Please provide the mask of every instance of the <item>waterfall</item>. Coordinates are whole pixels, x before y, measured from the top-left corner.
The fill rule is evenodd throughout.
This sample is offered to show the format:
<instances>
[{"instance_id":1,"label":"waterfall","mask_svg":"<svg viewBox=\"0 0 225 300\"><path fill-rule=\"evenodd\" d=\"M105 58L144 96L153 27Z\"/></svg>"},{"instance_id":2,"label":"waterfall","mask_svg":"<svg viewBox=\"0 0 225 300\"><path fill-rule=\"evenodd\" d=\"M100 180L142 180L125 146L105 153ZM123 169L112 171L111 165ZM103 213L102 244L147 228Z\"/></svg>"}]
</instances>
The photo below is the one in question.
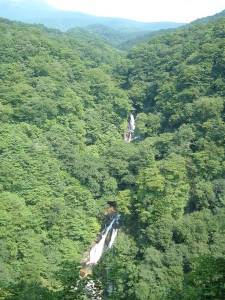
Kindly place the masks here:
<instances>
[{"instance_id":1,"label":"waterfall","mask_svg":"<svg viewBox=\"0 0 225 300\"><path fill-rule=\"evenodd\" d=\"M131 114L130 117L130 130L133 131L134 131L135 127L135 122L133 114Z\"/></svg>"},{"instance_id":2,"label":"waterfall","mask_svg":"<svg viewBox=\"0 0 225 300\"><path fill-rule=\"evenodd\" d=\"M111 227L115 224L113 223L117 224L117 227L119 223L120 215L121 214L117 213L116 217L114 217L108 226L103 230L101 240L91 249L89 257L89 261L86 264L82 269L82 272L84 272L84 276L82 277L86 276L85 269L90 268L92 268L92 266L86 266L89 265L97 264L97 263L101 257L104 249L106 238L111 229L112 229L112 232L110 241L108 245L108 249L111 249L114 242L116 238L118 232L118 228L114 228ZM95 286L95 281L91 280L89 281L88 281L85 288L86 294L91 299L102 300L101 294L103 292L99 286ZM113 289L113 285L109 282L109 293L112 293ZM81 274L81 269L80 272Z\"/></svg>"},{"instance_id":3,"label":"waterfall","mask_svg":"<svg viewBox=\"0 0 225 300\"><path fill-rule=\"evenodd\" d=\"M119 218L120 218L120 214L117 214L117 215L106 228L102 233L102 237L98 244L97 244L91 249L90 253L90 257L88 263L87 261L87 265L90 264L97 264L102 255L105 244L105 241L108 234L112 227L115 222L118 224ZM114 235L112 232L112 235L110 243L109 242L110 247L107 248L111 248L113 243L115 240L117 234L117 230L116 233L116 235L114 231ZM112 240L113 238L113 242Z\"/></svg>"},{"instance_id":4,"label":"waterfall","mask_svg":"<svg viewBox=\"0 0 225 300\"><path fill-rule=\"evenodd\" d=\"M111 249L114 242L116 238L118 232L118 228L114 229L113 229L110 242L109 243L108 248Z\"/></svg>"},{"instance_id":5,"label":"waterfall","mask_svg":"<svg viewBox=\"0 0 225 300\"><path fill-rule=\"evenodd\" d=\"M135 120L133 114L131 114L130 117L129 123L128 123L126 132L124 136L124 140L129 143L130 142L133 140L133 135L135 128Z\"/></svg>"}]
</instances>

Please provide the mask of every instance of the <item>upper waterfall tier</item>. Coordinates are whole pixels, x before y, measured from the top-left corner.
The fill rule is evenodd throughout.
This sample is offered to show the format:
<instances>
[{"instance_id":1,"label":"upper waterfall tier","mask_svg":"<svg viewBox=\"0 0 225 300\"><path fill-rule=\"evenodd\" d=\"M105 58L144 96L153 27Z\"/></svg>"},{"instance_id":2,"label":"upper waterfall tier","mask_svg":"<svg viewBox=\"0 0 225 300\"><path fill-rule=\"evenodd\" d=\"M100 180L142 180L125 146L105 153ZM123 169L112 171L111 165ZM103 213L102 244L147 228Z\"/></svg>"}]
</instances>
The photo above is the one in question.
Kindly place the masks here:
<instances>
[{"instance_id":1,"label":"upper waterfall tier","mask_svg":"<svg viewBox=\"0 0 225 300\"><path fill-rule=\"evenodd\" d=\"M135 128L135 121L133 113L132 115L131 113L130 117L127 127L127 129L124 136L124 140L127 142L131 142L133 139L133 135Z\"/></svg>"}]
</instances>

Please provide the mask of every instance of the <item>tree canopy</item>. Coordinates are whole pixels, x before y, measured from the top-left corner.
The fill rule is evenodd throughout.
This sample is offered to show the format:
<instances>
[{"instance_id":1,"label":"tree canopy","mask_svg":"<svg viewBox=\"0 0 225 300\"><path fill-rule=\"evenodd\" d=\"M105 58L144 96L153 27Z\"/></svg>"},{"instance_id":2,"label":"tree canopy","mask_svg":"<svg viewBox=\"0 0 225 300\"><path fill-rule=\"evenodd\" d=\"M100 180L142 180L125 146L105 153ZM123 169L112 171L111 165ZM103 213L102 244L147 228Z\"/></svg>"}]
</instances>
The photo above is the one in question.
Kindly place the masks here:
<instances>
[{"instance_id":1,"label":"tree canopy","mask_svg":"<svg viewBox=\"0 0 225 300\"><path fill-rule=\"evenodd\" d=\"M82 259L102 226L103 214L109 203L116 203L117 210L121 213L121 227L116 241L111 251L106 251L97 266L93 268L92 280L101 281L104 299L148 300L161 299L223 299L224 295L225 155L224 149L225 135L225 89L225 17L205 23L201 22L164 34L157 35L148 42L133 47L128 54L112 48L89 31L75 30L65 33L38 25L27 25L0 19L0 179L0 296L5 299L85 299L85 286L88 279L78 280L78 274ZM135 117L136 126L133 141L129 144L122 140L131 111Z\"/></svg>"}]
</instances>

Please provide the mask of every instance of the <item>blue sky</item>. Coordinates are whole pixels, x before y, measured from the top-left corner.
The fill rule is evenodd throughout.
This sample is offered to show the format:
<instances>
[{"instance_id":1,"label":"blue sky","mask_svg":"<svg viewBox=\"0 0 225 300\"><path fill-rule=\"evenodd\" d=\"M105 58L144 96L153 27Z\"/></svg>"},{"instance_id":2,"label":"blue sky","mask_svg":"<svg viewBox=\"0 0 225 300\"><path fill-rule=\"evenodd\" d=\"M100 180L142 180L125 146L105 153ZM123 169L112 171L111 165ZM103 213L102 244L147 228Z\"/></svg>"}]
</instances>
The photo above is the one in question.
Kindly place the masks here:
<instances>
[{"instance_id":1,"label":"blue sky","mask_svg":"<svg viewBox=\"0 0 225 300\"><path fill-rule=\"evenodd\" d=\"M162 21L189 22L199 18L214 14L225 9L225 0L44 0L49 4L60 9L79 11L100 16L104 16L119 17L141 21L149 22Z\"/></svg>"}]
</instances>

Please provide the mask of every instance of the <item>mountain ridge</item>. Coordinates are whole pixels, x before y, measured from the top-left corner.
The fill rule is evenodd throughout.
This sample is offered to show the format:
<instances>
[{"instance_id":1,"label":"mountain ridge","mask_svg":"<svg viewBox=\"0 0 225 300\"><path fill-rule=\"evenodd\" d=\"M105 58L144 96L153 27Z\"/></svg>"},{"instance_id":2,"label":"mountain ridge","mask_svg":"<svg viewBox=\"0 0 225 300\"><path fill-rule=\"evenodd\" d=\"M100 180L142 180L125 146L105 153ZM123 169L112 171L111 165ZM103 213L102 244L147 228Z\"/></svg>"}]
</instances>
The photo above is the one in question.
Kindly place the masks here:
<instances>
[{"instance_id":1,"label":"mountain ridge","mask_svg":"<svg viewBox=\"0 0 225 300\"><path fill-rule=\"evenodd\" d=\"M111 27L115 29L125 30L129 28L133 30L158 30L158 29L175 27L183 25L185 23L167 22L140 22L132 20L120 18L112 18L96 16L87 14L80 12L61 10L55 8L49 5L42 0L36 0L31 2L27 0L23 0L18 2L11 0L10 1L2 0L0 3L0 17L2 17L19 21L31 23L41 23L48 27L52 27L65 31L73 27L80 26L85 26L98 23L106 25Z\"/></svg>"}]
</instances>

